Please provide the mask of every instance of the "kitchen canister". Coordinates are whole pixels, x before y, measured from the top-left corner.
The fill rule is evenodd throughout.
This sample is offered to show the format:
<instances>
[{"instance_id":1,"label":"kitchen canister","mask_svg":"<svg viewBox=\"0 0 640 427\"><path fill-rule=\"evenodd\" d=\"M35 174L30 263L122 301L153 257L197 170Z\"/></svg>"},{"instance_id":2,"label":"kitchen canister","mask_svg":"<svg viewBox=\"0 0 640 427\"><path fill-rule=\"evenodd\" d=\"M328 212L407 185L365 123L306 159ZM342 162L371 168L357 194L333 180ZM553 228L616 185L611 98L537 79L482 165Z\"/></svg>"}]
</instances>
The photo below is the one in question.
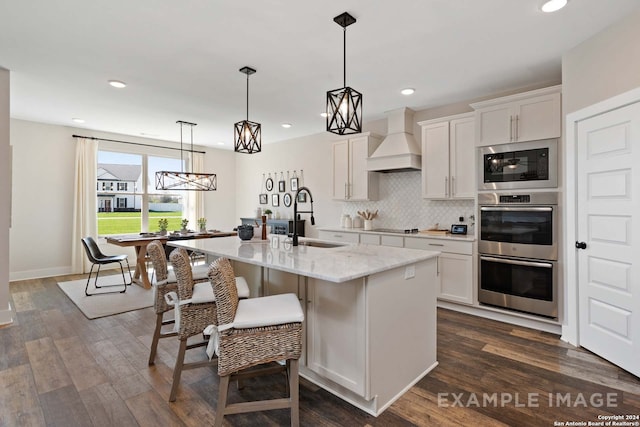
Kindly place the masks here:
<instances>
[{"instance_id":1,"label":"kitchen canister","mask_svg":"<svg viewBox=\"0 0 640 427\"><path fill-rule=\"evenodd\" d=\"M343 228L352 228L353 226L352 220L351 216L347 215L345 217L344 224Z\"/></svg>"},{"instance_id":2,"label":"kitchen canister","mask_svg":"<svg viewBox=\"0 0 640 427\"><path fill-rule=\"evenodd\" d=\"M354 216L353 220L352 221L353 228L363 228L363 219L359 216Z\"/></svg>"}]
</instances>

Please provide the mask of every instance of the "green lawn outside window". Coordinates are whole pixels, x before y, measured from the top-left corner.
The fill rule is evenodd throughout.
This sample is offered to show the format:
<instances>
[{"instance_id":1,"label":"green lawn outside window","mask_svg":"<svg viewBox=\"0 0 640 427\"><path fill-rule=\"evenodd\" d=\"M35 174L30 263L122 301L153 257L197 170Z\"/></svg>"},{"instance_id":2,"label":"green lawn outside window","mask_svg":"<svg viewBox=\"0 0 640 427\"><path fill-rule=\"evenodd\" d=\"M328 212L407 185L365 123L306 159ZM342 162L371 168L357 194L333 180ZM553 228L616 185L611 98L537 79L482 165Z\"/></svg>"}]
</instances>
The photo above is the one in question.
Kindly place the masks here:
<instances>
[{"instance_id":1,"label":"green lawn outside window","mask_svg":"<svg viewBox=\"0 0 640 427\"><path fill-rule=\"evenodd\" d=\"M98 235L107 235L120 234L141 233L141 212L101 212L97 214L98 220ZM182 218L182 212L149 212L149 232L154 232L159 231L158 219L163 218L168 218L168 232L181 229L180 223Z\"/></svg>"}]
</instances>

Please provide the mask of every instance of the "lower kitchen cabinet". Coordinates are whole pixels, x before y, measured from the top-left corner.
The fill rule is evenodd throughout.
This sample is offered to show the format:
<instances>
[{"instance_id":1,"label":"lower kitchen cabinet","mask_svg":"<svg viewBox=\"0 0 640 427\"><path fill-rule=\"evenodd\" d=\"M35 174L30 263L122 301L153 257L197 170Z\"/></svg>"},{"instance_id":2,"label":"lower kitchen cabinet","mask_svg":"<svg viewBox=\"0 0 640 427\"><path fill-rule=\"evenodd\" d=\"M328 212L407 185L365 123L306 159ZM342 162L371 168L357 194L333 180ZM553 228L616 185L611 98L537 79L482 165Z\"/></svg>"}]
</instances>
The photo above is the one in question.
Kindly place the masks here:
<instances>
[{"instance_id":1,"label":"lower kitchen cabinet","mask_svg":"<svg viewBox=\"0 0 640 427\"><path fill-rule=\"evenodd\" d=\"M306 315L307 331L307 367L312 371L361 396L369 398L366 385L366 350L365 287L364 280L358 279L343 283L335 283L312 278L308 278Z\"/></svg>"},{"instance_id":2,"label":"lower kitchen cabinet","mask_svg":"<svg viewBox=\"0 0 640 427\"><path fill-rule=\"evenodd\" d=\"M349 243L359 243L360 241L359 234L356 232L340 232L325 230L319 230L318 235L319 239L333 241Z\"/></svg>"},{"instance_id":3,"label":"lower kitchen cabinet","mask_svg":"<svg viewBox=\"0 0 640 427\"><path fill-rule=\"evenodd\" d=\"M476 281L474 271L473 242L457 241L450 241L442 239L414 238L405 237L405 247L409 248L441 251L441 255L438 258L438 269L439 291L438 298L444 300L459 303L470 304L474 304L474 290Z\"/></svg>"}]
</instances>

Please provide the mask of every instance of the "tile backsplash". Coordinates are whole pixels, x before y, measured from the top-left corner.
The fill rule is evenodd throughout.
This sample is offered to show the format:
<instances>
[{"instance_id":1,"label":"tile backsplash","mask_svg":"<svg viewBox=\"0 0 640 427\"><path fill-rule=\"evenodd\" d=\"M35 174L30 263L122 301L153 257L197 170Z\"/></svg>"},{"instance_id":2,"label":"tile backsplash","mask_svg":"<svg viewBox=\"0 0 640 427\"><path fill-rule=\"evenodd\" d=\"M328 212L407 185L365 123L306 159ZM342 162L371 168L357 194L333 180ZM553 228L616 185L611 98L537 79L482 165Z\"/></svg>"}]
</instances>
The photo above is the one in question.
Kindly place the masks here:
<instances>
[{"instance_id":1,"label":"tile backsplash","mask_svg":"<svg viewBox=\"0 0 640 427\"><path fill-rule=\"evenodd\" d=\"M474 200L426 200L422 198L421 183L421 171L413 172L396 172L379 174L379 200L368 202L344 202L342 208L343 214L348 214L353 217L357 215L357 211L367 210L372 211L378 210L378 216L374 221L374 228L388 228L399 229L412 228L425 229L432 228L437 223L439 228L450 228L451 224L460 223L459 216L465 217L463 223L470 225L469 234L473 233L473 226L475 222L469 217L476 214Z\"/></svg>"}]
</instances>

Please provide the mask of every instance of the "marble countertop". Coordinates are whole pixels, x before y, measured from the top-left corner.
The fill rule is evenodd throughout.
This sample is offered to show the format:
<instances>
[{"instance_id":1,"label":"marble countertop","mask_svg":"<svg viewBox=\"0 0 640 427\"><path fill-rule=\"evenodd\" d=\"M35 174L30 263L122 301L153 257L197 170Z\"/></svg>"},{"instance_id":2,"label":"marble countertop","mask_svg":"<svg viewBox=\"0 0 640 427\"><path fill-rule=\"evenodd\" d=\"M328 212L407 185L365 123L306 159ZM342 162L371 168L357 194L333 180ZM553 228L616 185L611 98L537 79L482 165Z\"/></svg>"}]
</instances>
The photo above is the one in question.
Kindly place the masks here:
<instances>
[{"instance_id":1,"label":"marble countertop","mask_svg":"<svg viewBox=\"0 0 640 427\"><path fill-rule=\"evenodd\" d=\"M426 238L435 239L456 240L461 241L474 242L475 238L472 234L465 235L439 234L432 234L423 232L402 234L398 233L392 233L373 230L367 231L361 228L345 228L336 226L334 227L317 227L317 229L322 231L343 232L349 233L372 234L406 237Z\"/></svg>"},{"instance_id":2,"label":"marble countertop","mask_svg":"<svg viewBox=\"0 0 640 427\"><path fill-rule=\"evenodd\" d=\"M254 239L244 242L237 237L226 237L186 241L170 241L168 245L187 249L246 263L334 282L343 282L426 260L437 256L440 252L434 251L359 244L342 244L336 247L325 248L301 245L293 248L289 238L281 235L269 235L267 240ZM300 242L308 241L321 243L319 239L300 238Z\"/></svg>"}]
</instances>

